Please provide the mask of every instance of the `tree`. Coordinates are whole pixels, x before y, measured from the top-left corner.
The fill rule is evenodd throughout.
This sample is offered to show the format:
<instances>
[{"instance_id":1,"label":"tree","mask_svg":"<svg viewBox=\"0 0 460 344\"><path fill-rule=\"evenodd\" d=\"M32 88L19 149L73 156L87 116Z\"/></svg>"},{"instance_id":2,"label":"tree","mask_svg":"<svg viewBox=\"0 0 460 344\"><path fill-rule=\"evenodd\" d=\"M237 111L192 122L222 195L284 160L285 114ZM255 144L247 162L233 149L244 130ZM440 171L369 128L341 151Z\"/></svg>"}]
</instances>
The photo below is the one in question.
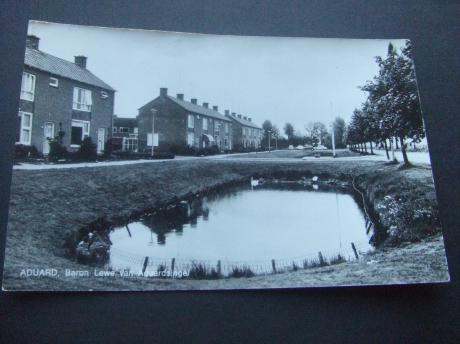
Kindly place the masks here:
<instances>
[{"instance_id":1,"label":"tree","mask_svg":"<svg viewBox=\"0 0 460 344\"><path fill-rule=\"evenodd\" d=\"M271 121L267 120L265 120L262 125L263 130L264 130L263 134L262 145L266 147L268 147L269 143L269 133L270 133L272 129L272 125Z\"/></svg>"},{"instance_id":2,"label":"tree","mask_svg":"<svg viewBox=\"0 0 460 344\"><path fill-rule=\"evenodd\" d=\"M395 138L401 142L401 150L405 164L409 165L406 149L406 139L417 144L425 135L418 95L412 53L412 47L410 41L406 41L405 46L399 54L390 42L386 58L376 57L376 61L379 67L379 74L360 88L368 93L368 97L358 115L353 117L347 135L347 140L354 145L370 141L372 150L372 142L380 142L384 144L389 159L387 141ZM359 129L364 131L361 133L356 133Z\"/></svg>"},{"instance_id":3,"label":"tree","mask_svg":"<svg viewBox=\"0 0 460 344\"><path fill-rule=\"evenodd\" d=\"M335 146L337 148L344 148L346 147L343 139L345 131L346 125L344 119L340 117L336 117L333 123L333 130L334 134Z\"/></svg>"},{"instance_id":4,"label":"tree","mask_svg":"<svg viewBox=\"0 0 460 344\"><path fill-rule=\"evenodd\" d=\"M286 135L288 139L289 143L291 143L291 142L294 137L294 128L292 124L288 122L288 123L285 124L284 128L284 132Z\"/></svg>"},{"instance_id":5,"label":"tree","mask_svg":"<svg viewBox=\"0 0 460 344\"><path fill-rule=\"evenodd\" d=\"M328 135L327 129L324 123L317 121L319 122L310 122L307 126L306 124L305 129L307 132L307 137L309 137L312 145L315 146L320 144L323 145L326 139L327 133Z\"/></svg>"}]
</instances>

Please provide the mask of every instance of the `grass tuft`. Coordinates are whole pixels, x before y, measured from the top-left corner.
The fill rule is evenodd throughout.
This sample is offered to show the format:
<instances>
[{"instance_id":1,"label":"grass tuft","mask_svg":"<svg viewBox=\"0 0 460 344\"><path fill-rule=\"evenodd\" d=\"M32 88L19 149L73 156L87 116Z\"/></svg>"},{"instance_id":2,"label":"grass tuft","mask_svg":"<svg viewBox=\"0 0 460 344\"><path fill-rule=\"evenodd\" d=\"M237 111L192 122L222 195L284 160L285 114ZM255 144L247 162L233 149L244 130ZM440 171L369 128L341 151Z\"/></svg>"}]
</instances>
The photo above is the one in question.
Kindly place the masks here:
<instances>
[{"instance_id":1,"label":"grass tuft","mask_svg":"<svg viewBox=\"0 0 460 344\"><path fill-rule=\"evenodd\" d=\"M244 277L252 277L255 275L253 271L251 270L249 266L242 265L244 266L240 267L236 266L232 267L232 271L230 272L229 277L239 278Z\"/></svg>"}]
</instances>

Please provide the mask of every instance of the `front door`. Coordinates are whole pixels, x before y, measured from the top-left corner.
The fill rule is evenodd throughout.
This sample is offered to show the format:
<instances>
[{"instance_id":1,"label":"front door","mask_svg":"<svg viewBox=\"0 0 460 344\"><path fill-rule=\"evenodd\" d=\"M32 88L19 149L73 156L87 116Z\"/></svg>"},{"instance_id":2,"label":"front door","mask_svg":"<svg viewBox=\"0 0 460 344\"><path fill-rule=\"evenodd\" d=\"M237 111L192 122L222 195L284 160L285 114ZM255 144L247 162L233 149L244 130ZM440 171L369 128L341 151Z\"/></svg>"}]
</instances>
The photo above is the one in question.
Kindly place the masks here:
<instances>
[{"instance_id":1,"label":"front door","mask_svg":"<svg viewBox=\"0 0 460 344\"><path fill-rule=\"evenodd\" d=\"M44 125L44 134L43 149L43 153L44 155L48 155L50 151L49 139L50 140L54 138L54 123L50 122L45 122Z\"/></svg>"},{"instance_id":2,"label":"front door","mask_svg":"<svg viewBox=\"0 0 460 344\"><path fill-rule=\"evenodd\" d=\"M98 129L97 142L97 152L98 154L102 154L105 148L105 128L100 128Z\"/></svg>"}]
</instances>

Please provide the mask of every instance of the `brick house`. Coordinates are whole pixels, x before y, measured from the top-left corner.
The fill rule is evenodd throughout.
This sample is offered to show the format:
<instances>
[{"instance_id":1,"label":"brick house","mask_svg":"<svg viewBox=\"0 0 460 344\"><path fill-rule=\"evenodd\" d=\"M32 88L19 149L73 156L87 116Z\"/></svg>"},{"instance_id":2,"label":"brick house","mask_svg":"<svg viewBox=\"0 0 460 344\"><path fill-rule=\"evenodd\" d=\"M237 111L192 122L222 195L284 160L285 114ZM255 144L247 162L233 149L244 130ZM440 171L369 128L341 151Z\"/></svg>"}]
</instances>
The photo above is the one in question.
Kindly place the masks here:
<instances>
[{"instance_id":1,"label":"brick house","mask_svg":"<svg viewBox=\"0 0 460 344\"><path fill-rule=\"evenodd\" d=\"M137 118L133 116L124 117L120 116L114 115L113 122L112 138L111 142L114 150L130 151L137 152L138 150L138 127Z\"/></svg>"},{"instance_id":2,"label":"brick house","mask_svg":"<svg viewBox=\"0 0 460 344\"><path fill-rule=\"evenodd\" d=\"M263 136L263 129L255 124L250 117L243 116L239 114L234 113L230 114L229 110L225 110L225 116L231 120L233 129L232 134L232 139L235 150L246 150L257 149L261 147L261 143Z\"/></svg>"},{"instance_id":3,"label":"brick house","mask_svg":"<svg viewBox=\"0 0 460 344\"><path fill-rule=\"evenodd\" d=\"M62 144L70 150L77 150L85 137L89 136L97 146L97 150L100 155L104 151L106 140L111 137L115 90L110 86L90 72L86 67L87 60L86 56L76 56L74 63L43 52L39 50L39 38L35 36L28 36L26 47L21 89L18 119L17 143L36 147L39 152L45 155L49 153L49 139L61 136Z\"/></svg>"},{"instance_id":4,"label":"brick house","mask_svg":"<svg viewBox=\"0 0 460 344\"><path fill-rule=\"evenodd\" d=\"M193 99L189 102L184 100L184 94L179 94L175 97L167 95L167 88L160 88L160 95L140 108L139 109L138 119L139 135L139 149L144 150L152 146L152 140L157 148L163 151L167 151L173 148L189 147L200 148L205 148L215 146L221 151L232 149L232 121L219 112L217 105L210 108L208 102L198 106L197 99ZM152 136L152 109L157 111L154 111L154 136Z\"/></svg>"}]
</instances>

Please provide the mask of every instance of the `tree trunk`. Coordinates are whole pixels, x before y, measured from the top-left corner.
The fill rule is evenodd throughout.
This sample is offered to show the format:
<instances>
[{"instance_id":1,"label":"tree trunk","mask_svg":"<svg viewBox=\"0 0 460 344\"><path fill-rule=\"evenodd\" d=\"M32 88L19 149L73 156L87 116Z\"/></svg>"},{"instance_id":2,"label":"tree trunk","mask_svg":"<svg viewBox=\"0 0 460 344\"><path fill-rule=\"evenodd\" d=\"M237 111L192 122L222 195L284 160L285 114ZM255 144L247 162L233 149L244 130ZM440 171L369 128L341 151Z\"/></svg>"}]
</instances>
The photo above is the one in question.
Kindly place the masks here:
<instances>
[{"instance_id":1,"label":"tree trunk","mask_svg":"<svg viewBox=\"0 0 460 344\"><path fill-rule=\"evenodd\" d=\"M395 138L394 142L395 140L396 149L399 149L398 144L398 138L395 137Z\"/></svg>"},{"instance_id":2,"label":"tree trunk","mask_svg":"<svg viewBox=\"0 0 460 344\"><path fill-rule=\"evenodd\" d=\"M367 148L367 142L364 142L364 148L366 155L368 153Z\"/></svg>"},{"instance_id":3,"label":"tree trunk","mask_svg":"<svg viewBox=\"0 0 460 344\"><path fill-rule=\"evenodd\" d=\"M372 141L370 141L370 149L372 156L374 153L373 152L373 148Z\"/></svg>"},{"instance_id":4,"label":"tree trunk","mask_svg":"<svg viewBox=\"0 0 460 344\"><path fill-rule=\"evenodd\" d=\"M410 163L408 159L406 149L406 145L404 143L403 137L400 137L401 143L401 151L403 156L404 162L405 165L409 165Z\"/></svg>"},{"instance_id":5,"label":"tree trunk","mask_svg":"<svg viewBox=\"0 0 460 344\"><path fill-rule=\"evenodd\" d=\"M385 138L384 143L384 147L386 152L387 160L390 160L389 151L388 153L388 148L387 143Z\"/></svg>"}]
</instances>

